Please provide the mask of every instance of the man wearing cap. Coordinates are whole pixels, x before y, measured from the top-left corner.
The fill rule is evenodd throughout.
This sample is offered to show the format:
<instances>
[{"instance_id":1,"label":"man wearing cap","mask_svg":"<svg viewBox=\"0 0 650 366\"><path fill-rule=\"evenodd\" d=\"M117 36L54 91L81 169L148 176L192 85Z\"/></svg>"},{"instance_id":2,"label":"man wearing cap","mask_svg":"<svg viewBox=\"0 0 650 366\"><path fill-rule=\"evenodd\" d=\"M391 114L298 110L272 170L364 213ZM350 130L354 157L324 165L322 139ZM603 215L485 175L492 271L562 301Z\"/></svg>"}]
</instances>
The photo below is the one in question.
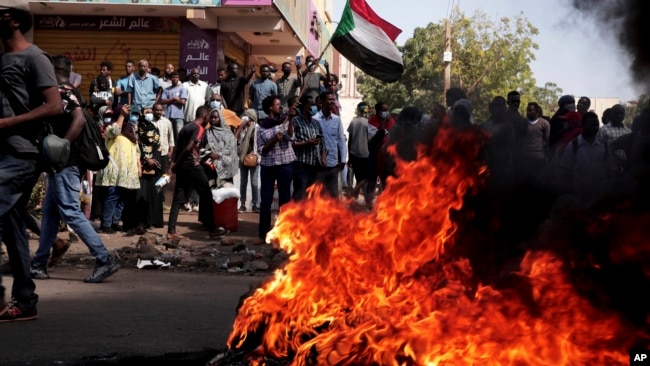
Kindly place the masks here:
<instances>
[{"instance_id":1,"label":"man wearing cap","mask_svg":"<svg viewBox=\"0 0 650 366\"><path fill-rule=\"evenodd\" d=\"M20 200L23 195L30 195L38 176L37 163L39 156L37 145L37 134L40 129L42 120L61 113L61 100L51 59L45 52L29 42L23 35L33 28L32 17L27 0L3 0L0 4L0 38L3 48L0 58L0 170L0 218L1 227L0 234L6 246L14 278L11 293L11 301L5 304L5 288L0 283L0 322L37 319L38 315L36 308L38 296L35 292L35 284L30 276L30 255L25 223L20 215L21 205L25 205L28 200Z\"/></svg>"}]
</instances>

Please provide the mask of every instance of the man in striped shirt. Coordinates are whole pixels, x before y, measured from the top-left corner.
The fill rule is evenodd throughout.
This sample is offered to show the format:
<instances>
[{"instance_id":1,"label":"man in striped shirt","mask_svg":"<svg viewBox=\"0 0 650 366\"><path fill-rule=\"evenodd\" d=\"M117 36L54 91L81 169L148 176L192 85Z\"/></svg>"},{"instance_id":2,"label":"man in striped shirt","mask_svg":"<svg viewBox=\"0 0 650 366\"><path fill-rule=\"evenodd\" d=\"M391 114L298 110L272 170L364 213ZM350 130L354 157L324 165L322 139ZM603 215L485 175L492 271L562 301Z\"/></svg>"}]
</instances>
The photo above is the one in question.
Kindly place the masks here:
<instances>
[{"instance_id":1,"label":"man in striped shirt","mask_svg":"<svg viewBox=\"0 0 650 366\"><path fill-rule=\"evenodd\" d=\"M297 201L303 199L306 195L306 189L314 183L318 172L321 167L325 166L326 154L327 153L323 138L323 131L318 121L312 118L318 111L312 96L304 95L300 98L299 105L299 112L294 119L294 124L295 140L293 145L296 156L296 160L294 164L293 189L294 187L292 198ZM295 95L289 100L295 100Z\"/></svg>"}]
</instances>

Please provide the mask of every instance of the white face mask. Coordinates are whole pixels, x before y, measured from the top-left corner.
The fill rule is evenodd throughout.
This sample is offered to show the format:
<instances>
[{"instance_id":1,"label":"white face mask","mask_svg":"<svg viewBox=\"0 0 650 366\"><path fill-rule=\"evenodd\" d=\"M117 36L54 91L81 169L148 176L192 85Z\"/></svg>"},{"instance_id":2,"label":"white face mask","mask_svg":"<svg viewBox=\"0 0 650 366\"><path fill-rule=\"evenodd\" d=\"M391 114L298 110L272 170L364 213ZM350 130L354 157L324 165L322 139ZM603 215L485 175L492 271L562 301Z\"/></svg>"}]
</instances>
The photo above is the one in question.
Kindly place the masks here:
<instances>
[{"instance_id":1,"label":"white face mask","mask_svg":"<svg viewBox=\"0 0 650 366\"><path fill-rule=\"evenodd\" d=\"M145 120L150 122L153 121L154 116L153 113L145 113L144 116Z\"/></svg>"},{"instance_id":2,"label":"white face mask","mask_svg":"<svg viewBox=\"0 0 650 366\"><path fill-rule=\"evenodd\" d=\"M221 102L213 100L213 101L210 102L210 105L211 109L220 109L221 105Z\"/></svg>"},{"instance_id":3,"label":"white face mask","mask_svg":"<svg viewBox=\"0 0 650 366\"><path fill-rule=\"evenodd\" d=\"M108 117L103 119L104 123L108 124L109 123L113 120L112 119L111 117Z\"/></svg>"}]
</instances>

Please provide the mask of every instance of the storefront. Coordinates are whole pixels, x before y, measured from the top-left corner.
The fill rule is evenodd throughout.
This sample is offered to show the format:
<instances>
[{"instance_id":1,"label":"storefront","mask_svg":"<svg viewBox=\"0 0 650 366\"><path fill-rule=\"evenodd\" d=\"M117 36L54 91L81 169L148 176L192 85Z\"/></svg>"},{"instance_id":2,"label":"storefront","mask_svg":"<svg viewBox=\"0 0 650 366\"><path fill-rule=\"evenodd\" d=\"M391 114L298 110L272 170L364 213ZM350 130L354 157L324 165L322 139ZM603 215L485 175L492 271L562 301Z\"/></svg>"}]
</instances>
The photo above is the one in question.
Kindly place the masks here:
<instances>
[{"instance_id":1,"label":"storefront","mask_svg":"<svg viewBox=\"0 0 650 366\"><path fill-rule=\"evenodd\" d=\"M113 78L117 79L124 74L124 62L130 59L137 63L141 59L147 59L152 67L156 67L164 71L164 67L168 62L179 66L181 25L178 19L170 18L111 16L86 17L58 15L54 16L45 16L35 15L34 43L51 55L63 54L71 60L76 71L82 75L82 84L80 88L84 96L90 85L90 81L99 74L99 64L106 59L113 63Z\"/></svg>"}]
</instances>

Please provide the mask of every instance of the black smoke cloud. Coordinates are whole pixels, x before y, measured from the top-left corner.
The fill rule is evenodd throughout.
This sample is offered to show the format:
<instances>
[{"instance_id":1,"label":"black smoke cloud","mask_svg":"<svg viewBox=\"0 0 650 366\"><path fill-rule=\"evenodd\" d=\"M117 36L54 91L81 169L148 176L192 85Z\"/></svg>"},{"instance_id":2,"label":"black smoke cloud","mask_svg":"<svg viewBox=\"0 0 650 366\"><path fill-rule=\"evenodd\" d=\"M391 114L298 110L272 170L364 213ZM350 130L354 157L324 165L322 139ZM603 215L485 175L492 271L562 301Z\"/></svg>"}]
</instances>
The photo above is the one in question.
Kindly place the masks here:
<instances>
[{"instance_id":1,"label":"black smoke cloud","mask_svg":"<svg viewBox=\"0 0 650 366\"><path fill-rule=\"evenodd\" d=\"M595 17L605 29L610 29L615 32L619 42L629 53L632 58L630 63L632 72L636 82L645 86L646 91L650 90L650 41L646 38L650 30L650 1L644 0L571 0L574 7L583 13ZM613 53L610 57L620 57Z\"/></svg>"}]
</instances>

